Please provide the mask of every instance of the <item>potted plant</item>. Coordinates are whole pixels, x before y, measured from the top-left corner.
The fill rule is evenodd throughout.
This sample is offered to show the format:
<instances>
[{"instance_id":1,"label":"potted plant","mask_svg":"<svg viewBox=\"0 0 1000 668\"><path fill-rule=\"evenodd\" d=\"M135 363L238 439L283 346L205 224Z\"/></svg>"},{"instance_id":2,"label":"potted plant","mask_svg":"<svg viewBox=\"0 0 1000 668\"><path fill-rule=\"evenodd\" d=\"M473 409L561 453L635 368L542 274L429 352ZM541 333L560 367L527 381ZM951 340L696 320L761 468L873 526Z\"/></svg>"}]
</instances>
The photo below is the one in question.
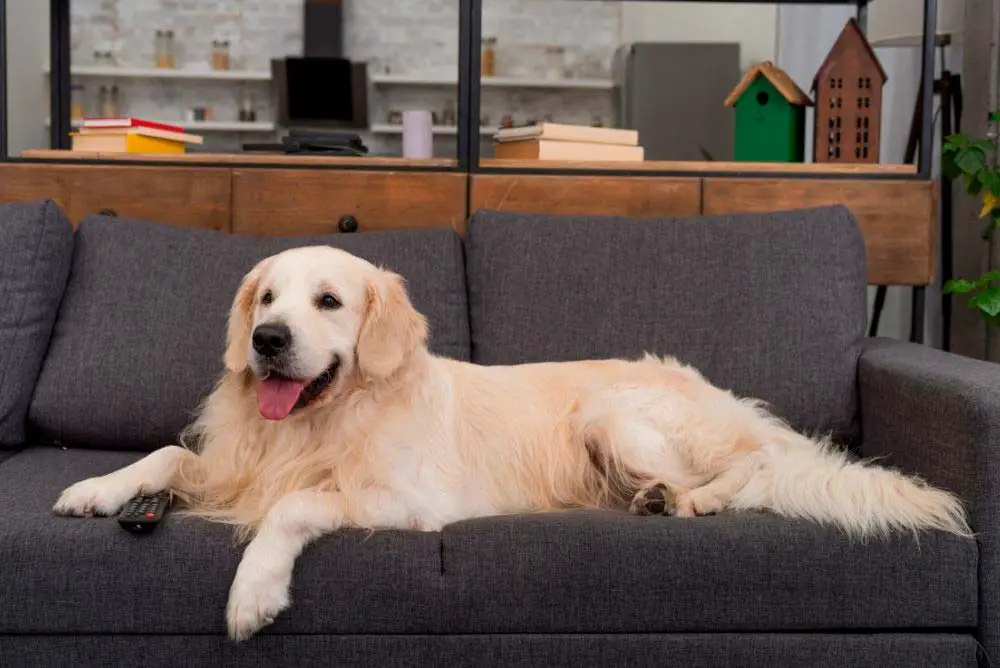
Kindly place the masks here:
<instances>
[{"instance_id":1,"label":"potted plant","mask_svg":"<svg viewBox=\"0 0 1000 668\"><path fill-rule=\"evenodd\" d=\"M982 201L980 216L985 222L981 237L989 243L1000 226L1000 166L997 161L997 134L991 131L985 138L971 138L963 133L953 134L945 138L942 150L942 173L951 180L961 178L967 192ZM962 294L967 296L966 306L979 312L990 326L1000 328L1000 270L993 270L975 279L959 278L950 280L941 288L944 294ZM1000 122L1000 110L990 113L990 123Z\"/></svg>"}]
</instances>

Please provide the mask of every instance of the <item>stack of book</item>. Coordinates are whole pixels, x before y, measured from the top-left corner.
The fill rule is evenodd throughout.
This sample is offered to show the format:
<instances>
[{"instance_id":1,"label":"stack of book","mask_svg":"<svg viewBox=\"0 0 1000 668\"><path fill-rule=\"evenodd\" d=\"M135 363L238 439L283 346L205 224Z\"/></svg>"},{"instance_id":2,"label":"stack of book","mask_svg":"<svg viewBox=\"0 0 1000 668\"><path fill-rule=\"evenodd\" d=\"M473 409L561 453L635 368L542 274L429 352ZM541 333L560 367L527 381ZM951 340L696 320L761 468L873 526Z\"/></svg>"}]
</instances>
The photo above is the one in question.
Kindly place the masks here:
<instances>
[{"instance_id":1,"label":"stack of book","mask_svg":"<svg viewBox=\"0 0 1000 668\"><path fill-rule=\"evenodd\" d=\"M499 159L577 161L593 162L614 161L631 161L636 162L644 160L644 148L638 144L638 131L632 130L545 122L533 125L499 129L494 138L494 156Z\"/></svg>"},{"instance_id":2,"label":"stack of book","mask_svg":"<svg viewBox=\"0 0 1000 668\"><path fill-rule=\"evenodd\" d=\"M189 144L203 144L203 137L186 133L184 127L132 117L116 117L112 118L86 118L82 120L79 130L71 134L73 151L116 153L136 153L173 154L184 153Z\"/></svg>"}]
</instances>

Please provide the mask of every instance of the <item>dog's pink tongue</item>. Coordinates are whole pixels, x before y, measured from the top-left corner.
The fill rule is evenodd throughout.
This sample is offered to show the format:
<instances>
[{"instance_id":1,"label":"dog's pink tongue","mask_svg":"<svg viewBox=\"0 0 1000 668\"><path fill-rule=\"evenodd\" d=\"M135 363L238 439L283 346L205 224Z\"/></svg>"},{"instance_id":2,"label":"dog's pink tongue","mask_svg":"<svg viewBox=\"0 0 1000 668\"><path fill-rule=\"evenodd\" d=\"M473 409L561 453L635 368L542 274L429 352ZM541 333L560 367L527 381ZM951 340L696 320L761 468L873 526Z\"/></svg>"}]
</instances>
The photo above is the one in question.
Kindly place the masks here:
<instances>
[{"instance_id":1,"label":"dog's pink tongue","mask_svg":"<svg viewBox=\"0 0 1000 668\"><path fill-rule=\"evenodd\" d=\"M306 384L305 382L280 379L263 379L258 384L258 406L260 414L265 418L271 420L282 420L290 414Z\"/></svg>"}]
</instances>

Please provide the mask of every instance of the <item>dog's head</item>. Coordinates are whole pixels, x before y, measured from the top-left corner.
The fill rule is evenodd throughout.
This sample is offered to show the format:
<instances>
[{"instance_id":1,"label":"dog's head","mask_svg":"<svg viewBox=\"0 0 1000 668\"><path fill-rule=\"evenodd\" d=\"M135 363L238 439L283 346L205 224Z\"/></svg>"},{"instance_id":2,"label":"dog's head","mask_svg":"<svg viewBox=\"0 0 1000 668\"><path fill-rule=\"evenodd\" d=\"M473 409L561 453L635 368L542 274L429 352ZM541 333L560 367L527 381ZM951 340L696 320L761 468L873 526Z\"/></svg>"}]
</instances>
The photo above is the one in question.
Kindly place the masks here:
<instances>
[{"instance_id":1,"label":"dog's head","mask_svg":"<svg viewBox=\"0 0 1000 668\"><path fill-rule=\"evenodd\" d=\"M233 302L229 318L225 365L231 373L251 372L262 417L278 420L328 404L349 388L381 382L393 376L408 362L415 350L426 345L428 328L424 317L413 308L401 277L333 247L315 246L292 249L264 259L244 277Z\"/></svg>"}]
</instances>

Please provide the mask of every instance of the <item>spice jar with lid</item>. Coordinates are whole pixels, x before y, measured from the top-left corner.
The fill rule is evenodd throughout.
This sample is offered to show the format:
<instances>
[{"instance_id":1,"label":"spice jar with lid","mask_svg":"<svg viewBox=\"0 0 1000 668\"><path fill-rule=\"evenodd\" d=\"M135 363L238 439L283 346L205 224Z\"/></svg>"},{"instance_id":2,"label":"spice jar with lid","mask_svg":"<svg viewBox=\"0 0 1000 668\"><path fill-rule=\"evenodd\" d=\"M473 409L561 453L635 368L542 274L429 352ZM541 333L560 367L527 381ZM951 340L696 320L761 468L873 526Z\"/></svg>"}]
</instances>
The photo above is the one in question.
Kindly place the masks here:
<instances>
[{"instance_id":1,"label":"spice jar with lid","mask_svg":"<svg viewBox=\"0 0 1000 668\"><path fill-rule=\"evenodd\" d=\"M110 86L102 85L99 91L99 116L105 118L115 117L118 116L118 89L117 85Z\"/></svg>"},{"instance_id":2,"label":"spice jar with lid","mask_svg":"<svg viewBox=\"0 0 1000 668\"><path fill-rule=\"evenodd\" d=\"M212 44L212 68L215 70L229 70L231 61L230 56L230 48L228 40L214 40Z\"/></svg>"},{"instance_id":3,"label":"spice jar with lid","mask_svg":"<svg viewBox=\"0 0 1000 668\"><path fill-rule=\"evenodd\" d=\"M545 75L548 80L558 80L563 78L564 74L565 47L559 46L551 45L544 48L544 62L546 70Z\"/></svg>"},{"instance_id":4,"label":"spice jar with lid","mask_svg":"<svg viewBox=\"0 0 1000 668\"><path fill-rule=\"evenodd\" d=\"M173 30L157 30L154 47L155 68L168 69L173 68L174 64L173 41Z\"/></svg>"},{"instance_id":5,"label":"spice jar with lid","mask_svg":"<svg viewBox=\"0 0 1000 668\"><path fill-rule=\"evenodd\" d=\"M485 77L490 77L495 76L496 66L496 51L497 37L484 37L481 58L481 75Z\"/></svg>"},{"instance_id":6,"label":"spice jar with lid","mask_svg":"<svg viewBox=\"0 0 1000 668\"><path fill-rule=\"evenodd\" d=\"M75 84L71 86L71 95L70 116L72 120L80 120L86 117L86 113L85 104L83 98L85 94L85 87L81 84Z\"/></svg>"},{"instance_id":7,"label":"spice jar with lid","mask_svg":"<svg viewBox=\"0 0 1000 668\"><path fill-rule=\"evenodd\" d=\"M164 31L159 29L155 31L154 52L154 66L157 68L167 68L166 36Z\"/></svg>"},{"instance_id":8,"label":"spice jar with lid","mask_svg":"<svg viewBox=\"0 0 1000 668\"><path fill-rule=\"evenodd\" d=\"M168 66L167 67L171 68L175 67L175 47L174 34L173 30L166 30L166 50Z\"/></svg>"}]
</instances>

